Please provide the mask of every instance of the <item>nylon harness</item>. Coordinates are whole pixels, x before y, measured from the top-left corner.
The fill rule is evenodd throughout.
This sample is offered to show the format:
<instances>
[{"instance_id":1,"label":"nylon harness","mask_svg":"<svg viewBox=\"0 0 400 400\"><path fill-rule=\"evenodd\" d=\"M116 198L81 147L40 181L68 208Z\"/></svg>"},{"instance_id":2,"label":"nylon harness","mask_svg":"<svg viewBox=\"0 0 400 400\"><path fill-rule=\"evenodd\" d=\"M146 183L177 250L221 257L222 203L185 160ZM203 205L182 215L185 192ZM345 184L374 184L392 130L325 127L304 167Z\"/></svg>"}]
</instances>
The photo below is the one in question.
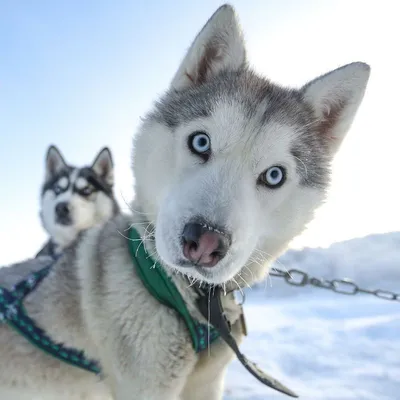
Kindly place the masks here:
<instances>
[{"instance_id":1,"label":"nylon harness","mask_svg":"<svg viewBox=\"0 0 400 400\"><path fill-rule=\"evenodd\" d=\"M216 339L221 338L230 346L246 369L261 382L274 389L293 397L298 397L295 393L270 376L266 374L240 352L235 340L230 332L230 325L226 318L221 302L221 293L219 288L209 289L205 292L199 288L195 288L199 295L198 306L201 313L210 323L206 324L199 322L190 315L183 298L176 286L160 264L151 259L141 242L141 237L135 229L129 228L128 246L135 270L146 288L160 303L175 310L184 321L190 334L194 351L200 353L209 347ZM84 351L68 347L61 343L54 342L27 314L23 304L25 297L34 291L43 280L50 272L60 255L54 258L50 264L42 269L30 274L10 290L0 286L0 323L6 323L39 349L62 361L101 376L101 367L98 361L87 358Z\"/></svg>"}]
</instances>

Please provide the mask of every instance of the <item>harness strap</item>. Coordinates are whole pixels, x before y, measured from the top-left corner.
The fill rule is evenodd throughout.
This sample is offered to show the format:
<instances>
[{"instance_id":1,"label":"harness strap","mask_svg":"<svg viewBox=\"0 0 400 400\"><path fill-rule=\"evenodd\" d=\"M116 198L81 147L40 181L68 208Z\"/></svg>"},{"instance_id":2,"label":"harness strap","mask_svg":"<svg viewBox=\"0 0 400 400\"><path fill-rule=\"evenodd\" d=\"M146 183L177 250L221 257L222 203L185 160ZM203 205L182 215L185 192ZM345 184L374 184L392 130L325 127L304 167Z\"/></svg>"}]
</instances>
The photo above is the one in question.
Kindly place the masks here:
<instances>
[{"instance_id":1,"label":"harness strap","mask_svg":"<svg viewBox=\"0 0 400 400\"><path fill-rule=\"evenodd\" d=\"M102 371L97 361L87 359L82 351L67 347L60 343L55 342L40 328L36 324L27 314L22 302L26 296L33 292L33 291L49 273L56 259L53 263L36 272L30 274L27 278L20 282L11 290L0 287L0 322L6 323L39 349L62 361L85 370L98 374Z\"/></svg>"},{"instance_id":2,"label":"harness strap","mask_svg":"<svg viewBox=\"0 0 400 400\"><path fill-rule=\"evenodd\" d=\"M210 321L226 343L234 352L241 363L246 369L249 372L263 384L273 389L292 397L296 398L299 396L276 379L263 371L253 362L246 357L243 353L241 353L235 339L231 334L231 327L224 314L224 311L221 302L221 287L217 287L209 290L209 296L208 301L205 296L201 296L198 302L199 308L203 315L208 317Z\"/></svg>"},{"instance_id":3,"label":"harness strap","mask_svg":"<svg viewBox=\"0 0 400 400\"><path fill-rule=\"evenodd\" d=\"M130 228L129 233L129 250L138 275L149 292L161 303L175 310L178 314L185 322L190 334L195 352L198 353L204 350L220 336L217 330L213 328L210 324L203 324L193 318L190 314L183 298L176 286L160 264L151 259L144 247L142 239L136 229Z\"/></svg>"}]
</instances>

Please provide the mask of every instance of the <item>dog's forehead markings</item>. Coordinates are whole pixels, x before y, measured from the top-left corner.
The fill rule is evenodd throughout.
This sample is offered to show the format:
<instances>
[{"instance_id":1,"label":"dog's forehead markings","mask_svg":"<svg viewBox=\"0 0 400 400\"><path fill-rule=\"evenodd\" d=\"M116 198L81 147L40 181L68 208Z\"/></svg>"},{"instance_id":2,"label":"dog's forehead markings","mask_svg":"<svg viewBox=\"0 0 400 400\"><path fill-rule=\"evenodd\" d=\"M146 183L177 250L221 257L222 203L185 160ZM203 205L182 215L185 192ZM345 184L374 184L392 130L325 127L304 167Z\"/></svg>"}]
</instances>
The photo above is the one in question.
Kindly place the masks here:
<instances>
[{"instance_id":1,"label":"dog's forehead markings","mask_svg":"<svg viewBox=\"0 0 400 400\"><path fill-rule=\"evenodd\" d=\"M64 176L59 179L58 178L57 184L60 188L65 189L67 188L69 184L69 180L68 177Z\"/></svg>"},{"instance_id":2,"label":"dog's forehead markings","mask_svg":"<svg viewBox=\"0 0 400 400\"><path fill-rule=\"evenodd\" d=\"M85 178L81 177L79 177L76 179L75 186L78 190L80 190L88 186L88 182Z\"/></svg>"},{"instance_id":3,"label":"dog's forehead markings","mask_svg":"<svg viewBox=\"0 0 400 400\"><path fill-rule=\"evenodd\" d=\"M79 170L75 168L75 169L72 170L70 174L70 181L72 182L76 182L77 179L79 175Z\"/></svg>"},{"instance_id":4,"label":"dog's forehead markings","mask_svg":"<svg viewBox=\"0 0 400 400\"><path fill-rule=\"evenodd\" d=\"M68 191L63 192L56 197L57 203L62 202L69 201L71 198L72 194L71 190L66 190Z\"/></svg>"}]
</instances>

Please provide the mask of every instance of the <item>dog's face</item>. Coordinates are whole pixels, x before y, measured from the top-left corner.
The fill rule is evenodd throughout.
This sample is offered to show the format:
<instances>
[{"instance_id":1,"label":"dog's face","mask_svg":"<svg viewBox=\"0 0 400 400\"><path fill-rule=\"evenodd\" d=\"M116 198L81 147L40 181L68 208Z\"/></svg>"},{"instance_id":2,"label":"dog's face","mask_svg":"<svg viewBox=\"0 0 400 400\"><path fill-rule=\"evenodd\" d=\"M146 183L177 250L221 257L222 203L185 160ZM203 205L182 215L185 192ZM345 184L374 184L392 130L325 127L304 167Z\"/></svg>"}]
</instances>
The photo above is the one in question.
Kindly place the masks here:
<instances>
[{"instance_id":1,"label":"dog's face","mask_svg":"<svg viewBox=\"0 0 400 400\"><path fill-rule=\"evenodd\" d=\"M55 243L64 248L77 238L78 233L108 219L115 213L116 205L112 195L113 177L113 164L111 154L108 148L102 149L95 159L91 167L77 168L67 165L58 149L54 146L50 146L47 152L46 161L46 171L45 182L42 188L40 216L44 227Z\"/></svg>"},{"instance_id":2,"label":"dog's face","mask_svg":"<svg viewBox=\"0 0 400 400\"><path fill-rule=\"evenodd\" d=\"M211 18L196 38L173 79L170 91L157 103L155 109L147 116L135 140L133 163L135 173L137 201L155 227L155 243L158 255L166 266L194 278L213 284L221 284L233 280L242 285L244 281L251 283L265 276L268 260L272 260L282 252L290 241L302 231L324 199L329 182L331 161L350 126L363 97L370 71L369 66L363 63L353 63L318 78L298 90L284 89L255 74L247 67L244 43L233 9L229 6L222 6Z\"/></svg>"}]
</instances>

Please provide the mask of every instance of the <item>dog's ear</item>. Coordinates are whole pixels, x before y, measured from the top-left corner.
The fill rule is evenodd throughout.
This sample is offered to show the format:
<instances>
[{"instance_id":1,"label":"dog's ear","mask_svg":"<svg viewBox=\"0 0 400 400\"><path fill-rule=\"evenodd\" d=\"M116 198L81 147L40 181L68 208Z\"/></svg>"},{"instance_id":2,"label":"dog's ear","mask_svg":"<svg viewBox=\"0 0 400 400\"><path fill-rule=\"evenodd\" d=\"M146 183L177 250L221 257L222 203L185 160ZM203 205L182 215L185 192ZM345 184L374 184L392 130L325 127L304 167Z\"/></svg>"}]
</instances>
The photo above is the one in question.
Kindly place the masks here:
<instances>
[{"instance_id":1,"label":"dog's ear","mask_svg":"<svg viewBox=\"0 0 400 400\"><path fill-rule=\"evenodd\" d=\"M313 108L316 118L317 133L326 139L325 142L331 155L334 155L340 146L352 123L363 98L370 74L370 69L369 65L359 62L355 62L339 68L317 78L305 85L301 90L304 98Z\"/></svg>"},{"instance_id":2,"label":"dog's ear","mask_svg":"<svg viewBox=\"0 0 400 400\"><path fill-rule=\"evenodd\" d=\"M114 180L114 169L112 157L110 149L106 147L99 152L94 161L91 167L97 175L103 179L108 184L113 186Z\"/></svg>"},{"instance_id":3,"label":"dog's ear","mask_svg":"<svg viewBox=\"0 0 400 400\"><path fill-rule=\"evenodd\" d=\"M233 7L229 5L223 5L214 13L196 37L188 51L173 79L171 85L176 90L181 90L193 86L202 84L216 75L223 70L236 70L242 67L246 62L246 54L243 36Z\"/></svg>"},{"instance_id":4,"label":"dog's ear","mask_svg":"<svg viewBox=\"0 0 400 400\"><path fill-rule=\"evenodd\" d=\"M52 177L58 173L60 171L65 168L67 168L67 165L61 153L57 148L56 146L52 145L50 145L47 151L46 160L45 171L46 169L46 180L50 179Z\"/></svg>"}]
</instances>

